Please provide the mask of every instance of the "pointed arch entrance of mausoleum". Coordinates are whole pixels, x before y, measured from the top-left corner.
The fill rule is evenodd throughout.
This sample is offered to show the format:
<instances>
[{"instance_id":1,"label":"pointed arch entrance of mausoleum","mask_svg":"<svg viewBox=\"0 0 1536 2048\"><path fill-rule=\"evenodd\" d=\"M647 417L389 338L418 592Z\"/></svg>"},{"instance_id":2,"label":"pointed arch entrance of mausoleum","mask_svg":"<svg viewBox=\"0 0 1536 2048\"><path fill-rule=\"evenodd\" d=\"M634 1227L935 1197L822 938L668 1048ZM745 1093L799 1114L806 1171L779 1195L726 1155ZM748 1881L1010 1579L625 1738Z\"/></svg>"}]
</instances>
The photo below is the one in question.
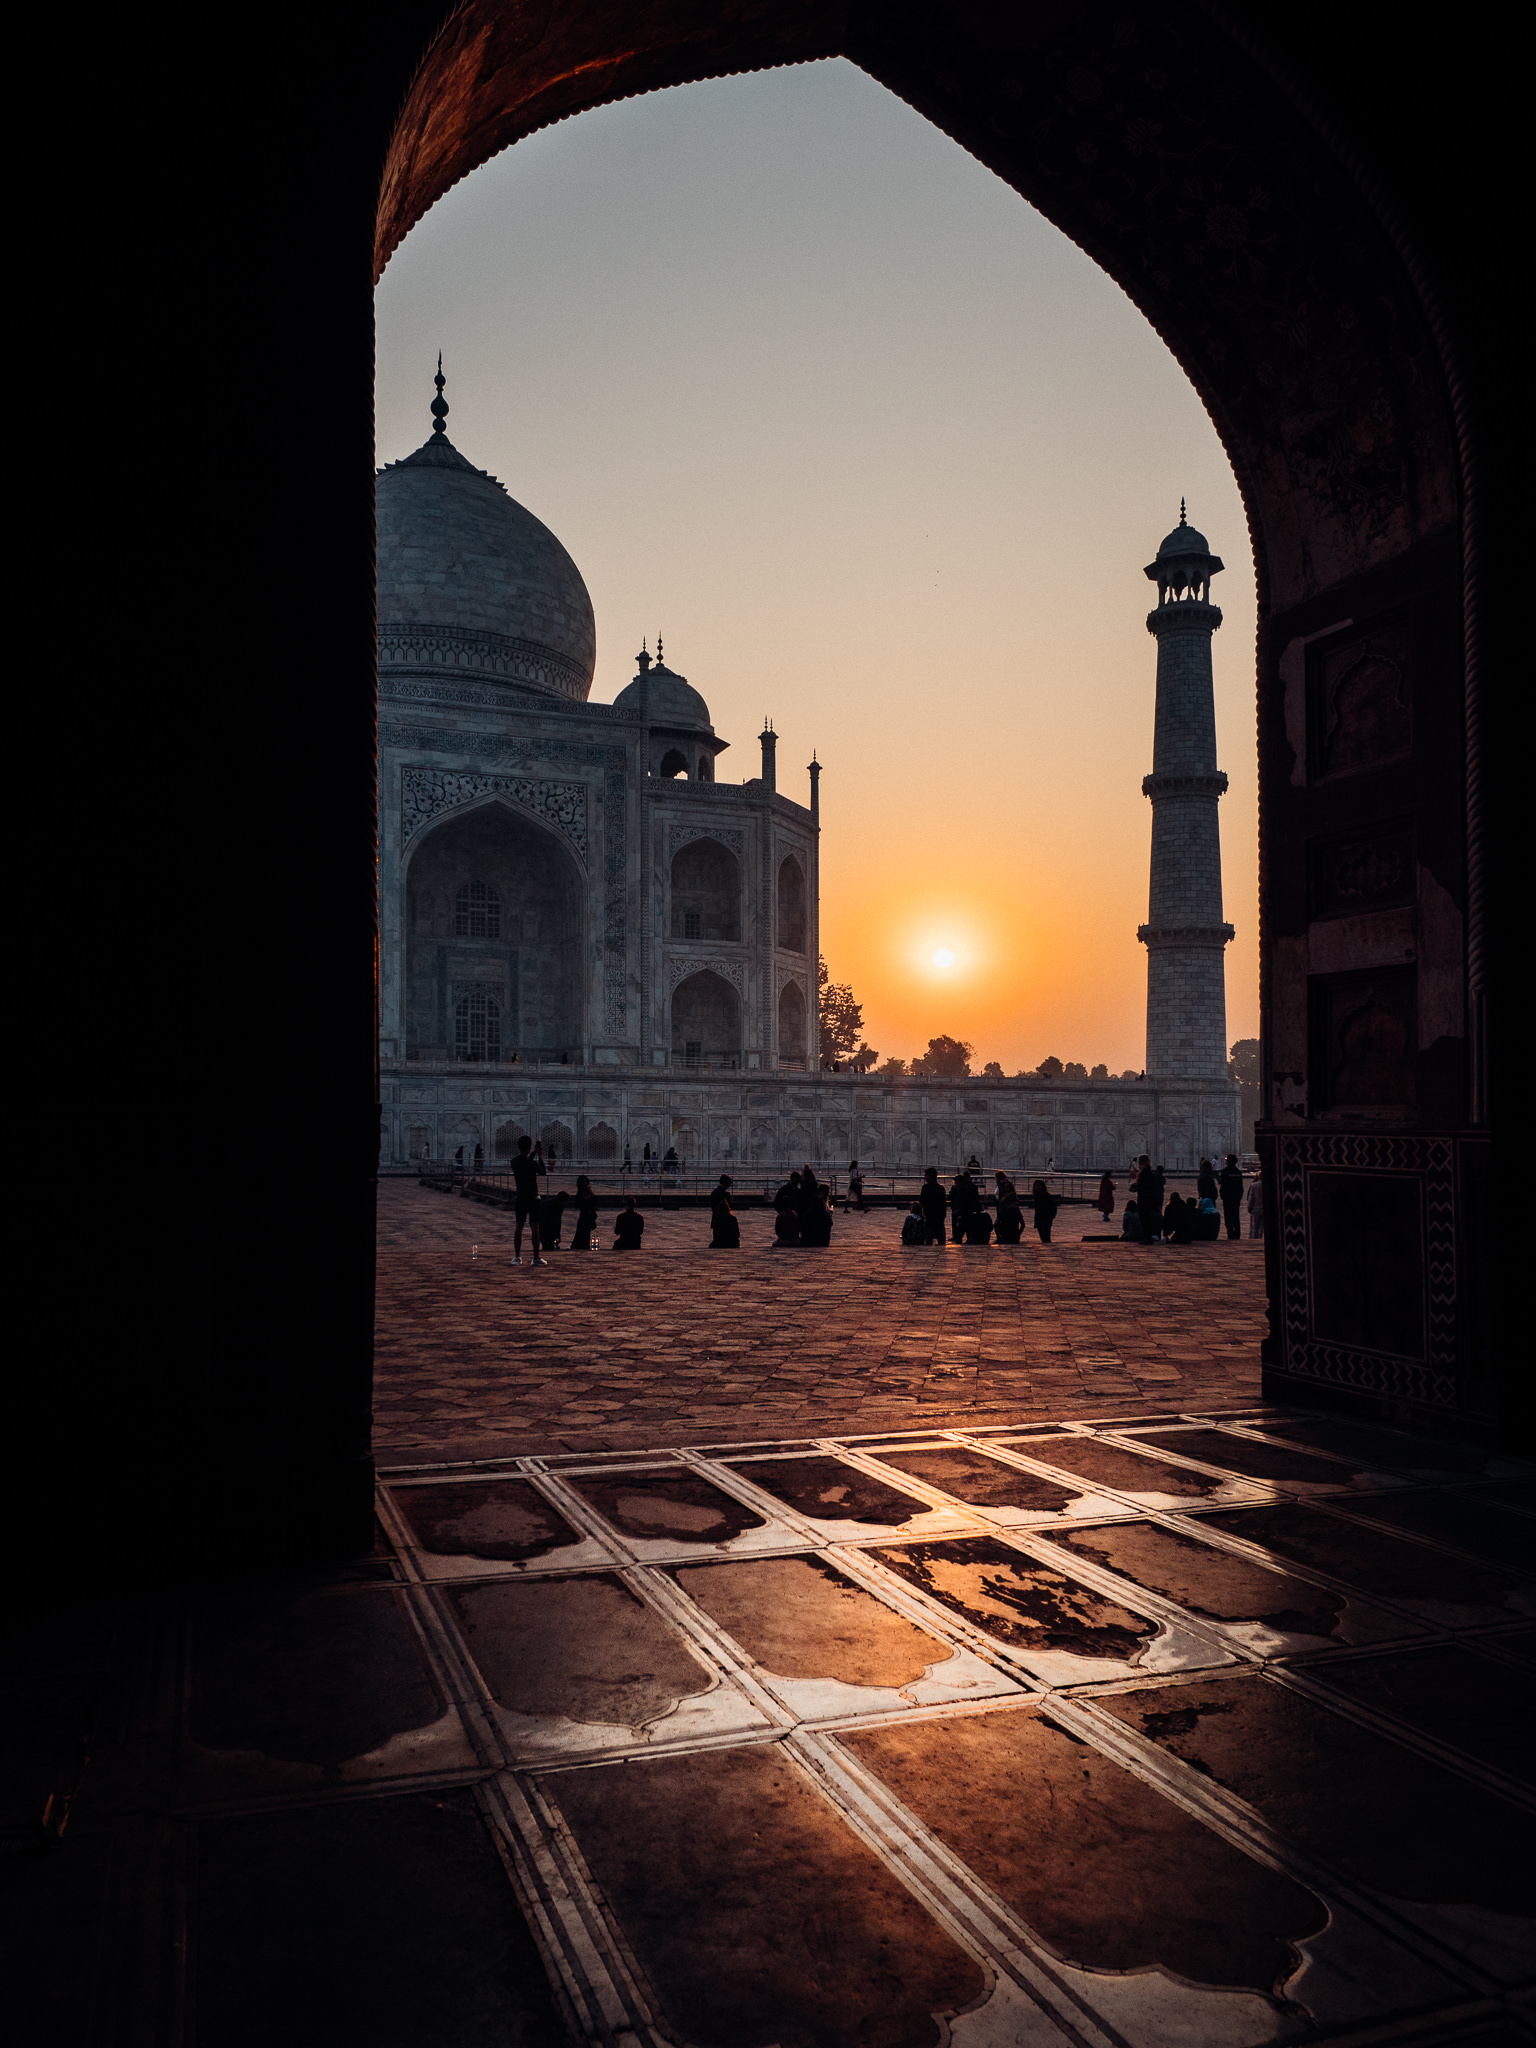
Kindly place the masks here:
<instances>
[{"instance_id":1,"label":"pointed arch entrance of mausoleum","mask_svg":"<svg viewBox=\"0 0 1536 2048\"><path fill-rule=\"evenodd\" d=\"M523 806L499 793L448 810L421 828L406 849L401 882L405 969L400 999L407 1060L555 1059L582 1045L587 991L584 985L586 877L567 839Z\"/></svg>"}]
</instances>

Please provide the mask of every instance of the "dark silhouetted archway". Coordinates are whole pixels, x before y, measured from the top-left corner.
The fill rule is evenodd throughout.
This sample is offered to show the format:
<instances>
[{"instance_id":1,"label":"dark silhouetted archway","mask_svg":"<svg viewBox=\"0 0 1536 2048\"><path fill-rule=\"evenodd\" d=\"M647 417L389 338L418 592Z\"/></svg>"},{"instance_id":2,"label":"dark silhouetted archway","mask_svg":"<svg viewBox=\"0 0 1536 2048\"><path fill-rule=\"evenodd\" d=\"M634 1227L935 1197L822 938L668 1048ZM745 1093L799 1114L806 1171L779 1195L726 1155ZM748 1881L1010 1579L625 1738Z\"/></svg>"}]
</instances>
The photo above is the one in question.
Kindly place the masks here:
<instances>
[{"instance_id":1,"label":"dark silhouetted archway","mask_svg":"<svg viewBox=\"0 0 1536 2048\"><path fill-rule=\"evenodd\" d=\"M1527 864L1492 860L1490 775L1514 776L1514 692L1489 698L1483 678L1518 672L1517 575L1495 574L1489 488L1514 489L1515 457L1481 423L1519 415L1506 353L1517 333L1475 230L1502 198L1485 82L1501 60L1488 16L1429 37L1410 18L1297 5L888 6L575 0L556 11L478 0L449 11L407 0L374 11L273 9L227 25L239 60L197 75L166 61L165 37L124 38L49 130L117 201L122 251L58 278L53 382L79 398L47 419L58 531L78 515L71 492L130 431L176 458L135 462L133 507L83 586L73 573L48 614L114 667L101 715L72 718L70 774L94 792L92 870L132 855L133 913L115 921L95 964L118 1001L124 1125L205 1134L239 1125L271 1135L229 1167L197 1150L214 1187L184 1238L167 1238L187 1151L155 1160L80 1312L80 1360L53 1376L66 1403L34 1440L70 1446L50 1511L56 1563L106 1540L191 1563L284 1542L307 1553L367 1543L377 1075L370 277L442 192L522 134L607 101L713 75L841 53L863 67L1028 198L1119 282L1175 353L1211 411L1244 494L1258 571L1264 1148L1272 1222L1270 1389L1491 1436L1513 1428L1497 1364L1518 1354L1497 1323L1516 1285L1492 1250L1506 1204L1487 1201L1490 1087L1512 1011L1493 1002L1489 887ZM1412 968L1413 1116L1328 1107L1313 1086L1332 977L1387 967ZM1437 1232L1402 1269L1425 1274L1428 1357L1373 1352L1372 1294L1323 1327L1386 1170L1415 1182ZM224 1024L216 1043L187 1045L164 1030L166 986L192 976ZM1411 900L1333 914L1334 879L1380 874L1407 857ZM251 991L293 986L330 1025L322 1038L278 1031ZM113 1332L156 1331L154 1384L120 1372ZM1408 697L1407 741L1387 758L1381 739L1405 727L1370 660L1398 660ZM55 759L57 711L38 696L28 758ZM151 591L155 666L124 689ZM101 303L113 304L118 351L101 351ZM1374 957L1390 911L1399 923L1394 960ZM189 882L186 847L219 850ZM324 924L294 917L323 888ZM174 954L155 918L177 904Z\"/></svg>"}]
</instances>

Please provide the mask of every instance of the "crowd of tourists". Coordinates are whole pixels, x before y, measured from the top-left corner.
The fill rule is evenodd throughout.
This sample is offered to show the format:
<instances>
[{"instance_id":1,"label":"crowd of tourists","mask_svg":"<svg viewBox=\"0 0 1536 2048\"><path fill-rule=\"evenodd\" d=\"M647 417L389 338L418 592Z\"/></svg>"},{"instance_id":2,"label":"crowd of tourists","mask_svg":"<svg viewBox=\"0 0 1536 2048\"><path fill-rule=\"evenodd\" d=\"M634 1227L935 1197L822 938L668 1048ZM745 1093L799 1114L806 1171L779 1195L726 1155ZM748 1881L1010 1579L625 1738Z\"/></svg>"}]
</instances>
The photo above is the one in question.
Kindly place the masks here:
<instances>
[{"instance_id":1,"label":"crowd of tourists","mask_svg":"<svg viewBox=\"0 0 1536 2048\"><path fill-rule=\"evenodd\" d=\"M1219 1173L1209 1158L1201 1158L1193 1197L1166 1191L1166 1174L1143 1154L1130 1181L1120 1235L1128 1242L1181 1244L1218 1239L1224 1226L1228 1239L1241 1238L1243 1208L1247 1207L1251 1237L1262 1237L1264 1224L1262 1181L1256 1178L1247 1189L1236 1155L1229 1152ZM1100 1210L1109 1221L1112 1210L1103 1203Z\"/></svg>"},{"instance_id":2,"label":"crowd of tourists","mask_svg":"<svg viewBox=\"0 0 1536 2048\"><path fill-rule=\"evenodd\" d=\"M1021 1244L1030 1224L1041 1243L1049 1244L1060 1203L1043 1178L1035 1178L1026 1199L1006 1171L995 1169L992 1190L985 1191L980 1163L973 1157L945 1188L935 1167L927 1167L919 1192L899 1225L902 1246ZM1185 1244L1218 1237L1224 1222L1228 1238L1240 1238L1242 1211L1246 1203L1252 1237L1263 1235L1262 1183L1255 1179L1247 1193L1236 1155L1229 1153L1219 1173L1202 1158L1193 1197L1166 1191L1166 1173L1143 1153L1129 1182L1120 1235L1125 1242ZM598 1202L587 1174L577 1176L575 1192L540 1190L550 1171L541 1146L524 1136L512 1161L515 1215L512 1265L521 1266L525 1227L530 1237L532 1265L545 1266L544 1250L560 1249L567 1210L575 1210L571 1252L598 1250ZM837 1205L832 1187L808 1164L790 1174L773 1196L774 1249L823 1248L831 1245ZM740 1249L741 1233L729 1174L722 1174L710 1195L710 1249ZM612 1232L614 1250L639 1250L646 1223L635 1196L627 1195L615 1217ZM842 1208L865 1210L864 1183L858 1160L849 1166ZM1103 1174L1095 1203L1106 1224L1112 1221L1117 1194L1114 1176Z\"/></svg>"}]
</instances>

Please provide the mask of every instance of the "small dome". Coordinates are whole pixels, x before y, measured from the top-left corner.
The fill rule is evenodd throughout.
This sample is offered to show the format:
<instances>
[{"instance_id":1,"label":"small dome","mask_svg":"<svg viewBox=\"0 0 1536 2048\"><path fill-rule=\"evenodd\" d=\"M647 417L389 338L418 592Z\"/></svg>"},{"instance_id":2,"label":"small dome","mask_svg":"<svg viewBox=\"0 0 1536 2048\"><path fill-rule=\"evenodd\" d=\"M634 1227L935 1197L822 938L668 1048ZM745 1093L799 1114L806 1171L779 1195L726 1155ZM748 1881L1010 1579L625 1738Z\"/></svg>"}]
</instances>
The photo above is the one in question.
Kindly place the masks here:
<instances>
[{"instance_id":1,"label":"small dome","mask_svg":"<svg viewBox=\"0 0 1536 2048\"><path fill-rule=\"evenodd\" d=\"M688 684L685 678L658 664L634 678L614 700L614 708L627 717L658 726L679 726L713 731L708 707L701 695Z\"/></svg>"},{"instance_id":2,"label":"small dome","mask_svg":"<svg viewBox=\"0 0 1536 2048\"><path fill-rule=\"evenodd\" d=\"M510 496L496 479L476 468L438 431L415 453L382 469L377 476L378 614L383 662L469 666L582 702L589 694L595 663L595 624L590 596L572 558L549 529Z\"/></svg>"},{"instance_id":3,"label":"small dome","mask_svg":"<svg viewBox=\"0 0 1536 2048\"><path fill-rule=\"evenodd\" d=\"M1164 539L1157 552L1159 557L1183 557L1209 554L1211 550L1205 536L1188 524L1181 524Z\"/></svg>"}]
</instances>

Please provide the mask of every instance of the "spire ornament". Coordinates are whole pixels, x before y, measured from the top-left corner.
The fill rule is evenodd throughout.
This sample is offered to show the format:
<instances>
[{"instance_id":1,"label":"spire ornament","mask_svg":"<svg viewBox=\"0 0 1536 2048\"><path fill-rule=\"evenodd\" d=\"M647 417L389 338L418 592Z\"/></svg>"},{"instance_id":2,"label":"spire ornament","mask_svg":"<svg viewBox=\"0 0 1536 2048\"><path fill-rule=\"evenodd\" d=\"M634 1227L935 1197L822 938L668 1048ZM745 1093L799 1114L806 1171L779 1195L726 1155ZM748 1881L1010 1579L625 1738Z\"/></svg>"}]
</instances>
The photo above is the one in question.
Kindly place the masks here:
<instances>
[{"instance_id":1,"label":"spire ornament","mask_svg":"<svg viewBox=\"0 0 1536 2048\"><path fill-rule=\"evenodd\" d=\"M430 408L434 421L432 432L434 436L446 436L445 421L450 409L443 395L446 380L442 368L442 355L440 350L438 357L437 370L434 380L437 394L431 404Z\"/></svg>"}]
</instances>

